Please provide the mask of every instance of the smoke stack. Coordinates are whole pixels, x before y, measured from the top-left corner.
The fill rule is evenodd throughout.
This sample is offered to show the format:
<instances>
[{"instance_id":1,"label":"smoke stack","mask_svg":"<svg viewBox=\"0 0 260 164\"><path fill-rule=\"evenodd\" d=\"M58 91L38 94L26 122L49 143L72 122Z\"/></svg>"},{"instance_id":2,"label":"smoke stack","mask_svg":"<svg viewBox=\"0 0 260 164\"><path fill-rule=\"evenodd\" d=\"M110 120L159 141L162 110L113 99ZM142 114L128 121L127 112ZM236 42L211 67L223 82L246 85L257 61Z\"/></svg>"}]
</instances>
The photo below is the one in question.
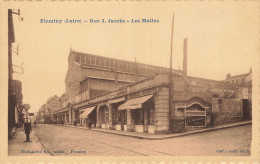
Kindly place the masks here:
<instances>
[{"instance_id":1,"label":"smoke stack","mask_svg":"<svg viewBox=\"0 0 260 164\"><path fill-rule=\"evenodd\" d=\"M183 52L183 75L185 75L186 77L187 73L187 38L184 39Z\"/></svg>"}]
</instances>

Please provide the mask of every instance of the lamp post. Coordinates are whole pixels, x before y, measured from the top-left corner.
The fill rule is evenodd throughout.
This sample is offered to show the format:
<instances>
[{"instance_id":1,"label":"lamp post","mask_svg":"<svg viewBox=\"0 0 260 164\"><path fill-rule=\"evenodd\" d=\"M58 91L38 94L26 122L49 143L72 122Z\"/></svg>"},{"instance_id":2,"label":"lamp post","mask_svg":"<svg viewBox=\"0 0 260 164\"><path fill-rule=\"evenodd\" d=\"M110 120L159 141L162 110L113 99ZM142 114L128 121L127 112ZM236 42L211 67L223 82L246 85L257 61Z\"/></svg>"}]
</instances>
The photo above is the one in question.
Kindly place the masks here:
<instances>
[{"instance_id":1,"label":"lamp post","mask_svg":"<svg viewBox=\"0 0 260 164\"><path fill-rule=\"evenodd\" d=\"M25 109L26 113L26 117L24 123L24 131L26 135L26 141L24 142L30 142L30 138L29 135L31 131L31 122L29 121L28 114L28 110L30 109L30 105L28 104L24 104L23 107Z\"/></svg>"}]
</instances>

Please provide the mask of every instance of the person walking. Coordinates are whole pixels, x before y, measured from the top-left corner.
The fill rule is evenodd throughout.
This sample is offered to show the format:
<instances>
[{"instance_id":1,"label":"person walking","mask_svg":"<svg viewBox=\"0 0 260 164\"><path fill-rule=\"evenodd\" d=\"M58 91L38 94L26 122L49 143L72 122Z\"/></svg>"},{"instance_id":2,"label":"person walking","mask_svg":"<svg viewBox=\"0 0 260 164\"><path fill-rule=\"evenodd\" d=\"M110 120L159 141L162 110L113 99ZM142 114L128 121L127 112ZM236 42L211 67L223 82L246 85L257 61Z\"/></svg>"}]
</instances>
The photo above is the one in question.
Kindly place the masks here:
<instances>
[{"instance_id":1,"label":"person walking","mask_svg":"<svg viewBox=\"0 0 260 164\"><path fill-rule=\"evenodd\" d=\"M87 118L87 124L89 129L91 129L91 127L92 123L90 118Z\"/></svg>"}]
</instances>

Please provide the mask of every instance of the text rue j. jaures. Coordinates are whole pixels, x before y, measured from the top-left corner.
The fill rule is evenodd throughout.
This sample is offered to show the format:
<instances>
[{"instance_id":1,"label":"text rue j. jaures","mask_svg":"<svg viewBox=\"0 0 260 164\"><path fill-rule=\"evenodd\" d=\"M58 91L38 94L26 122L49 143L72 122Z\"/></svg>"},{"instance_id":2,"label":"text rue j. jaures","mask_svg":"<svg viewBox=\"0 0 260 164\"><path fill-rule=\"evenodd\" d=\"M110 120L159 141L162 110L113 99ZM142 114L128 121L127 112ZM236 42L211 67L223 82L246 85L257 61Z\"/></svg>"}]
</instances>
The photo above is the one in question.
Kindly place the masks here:
<instances>
[{"instance_id":1,"label":"text rue j. jaures","mask_svg":"<svg viewBox=\"0 0 260 164\"><path fill-rule=\"evenodd\" d=\"M89 19L46 19L42 18L41 20L40 18L40 23L46 24L50 23L48 24L56 23L54 24L70 23L79 24L83 23L98 24L103 24L107 23L114 24L133 23L147 23L145 24L152 23L158 23L161 21L158 19L151 18L133 19L91 19L93 18Z\"/></svg>"}]
</instances>

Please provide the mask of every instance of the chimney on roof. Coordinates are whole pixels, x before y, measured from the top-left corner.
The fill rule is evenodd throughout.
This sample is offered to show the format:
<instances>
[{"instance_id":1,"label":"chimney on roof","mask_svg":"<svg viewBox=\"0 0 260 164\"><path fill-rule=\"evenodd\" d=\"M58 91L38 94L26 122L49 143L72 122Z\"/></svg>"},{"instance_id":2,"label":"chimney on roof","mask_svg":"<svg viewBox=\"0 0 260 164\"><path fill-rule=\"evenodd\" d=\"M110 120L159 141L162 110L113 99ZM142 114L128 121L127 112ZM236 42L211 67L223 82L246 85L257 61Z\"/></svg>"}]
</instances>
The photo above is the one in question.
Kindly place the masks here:
<instances>
[{"instance_id":1,"label":"chimney on roof","mask_svg":"<svg viewBox=\"0 0 260 164\"><path fill-rule=\"evenodd\" d=\"M185 75L186 77L187 73L187 38L184 39L183 52L183 75Z\"/></svg>"},{"instance_id":2,"label":"chimney on roof","mask_svg":"<svg viewBox=\"0 0 260 164\"><path fill-rule=\"evenodd\" d=\"M231 78L231 74L229 73L227 74L226 75L226 79L230 79Z\"/></svg>"}]
</instances>

